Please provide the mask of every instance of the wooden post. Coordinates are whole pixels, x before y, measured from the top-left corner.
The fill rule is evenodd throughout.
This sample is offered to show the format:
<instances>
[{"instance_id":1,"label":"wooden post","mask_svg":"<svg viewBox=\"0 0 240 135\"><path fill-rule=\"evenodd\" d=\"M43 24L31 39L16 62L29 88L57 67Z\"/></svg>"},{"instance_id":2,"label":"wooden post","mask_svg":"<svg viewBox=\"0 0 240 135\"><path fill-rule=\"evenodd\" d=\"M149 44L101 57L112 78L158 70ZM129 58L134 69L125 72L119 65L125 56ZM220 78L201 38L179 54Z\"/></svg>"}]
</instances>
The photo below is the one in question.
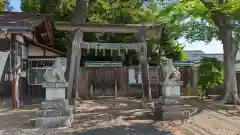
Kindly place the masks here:
<instances>
[{"instance_id":1,"label":"wooden post","mask_svg":"<svg viewBox=\"0 0 240 135\"><path fill-rule=\"evenodd\" d=\"M114 98L117 99L117 81L115 81L114 94Z\"/></svg>"},{"instance_id":2,"label":"wooden post","mask_svg":"<svg viewBox=\"0 0 240 135\"><path fill-rule=\"evenodd\" d=\"M81 80L80 76L81 77L79 70L80 72L80 67L78 66L80 62L78 61L82 58L80 57L82 56L78 55L76 57L76 71L75 69L76 73L75 71L76 74L75 79L76 89L75 87L76 91L76 97L77 99L80 93L79 92L80 87L82 82L80 82ZM79 49L78 52L80 52Z\"/></svg>"},{"instance_id":3,"label":"wooden post","mask_svg":"<svg viewBox=\"0 0 240 135\"><path fill-rule=\"evenodd\" d=\"M161 70L159 64L157 67L157 83L158 95L159 97L162 96L161 86L160 82L161 84Z\"/></svg>"},{"instance_id":4,"label":"wooden post","mask_svg":"<svg viewBox=\"0 0 240 135\"><path fill-rule=\"evenodd\" d=\"M79 98L79 95L78 95L81 88L80 87L81 83L82 85L82 81L80 77L82 76L80 69L81 70L80 64L81 58L81 48L77 48L77 51L78 53L76 57L76 67L75 74L76 72L75 81L76 86L74 92L76 93L74 98L77 98L75 99Z\"/></svg>"},{"instance_id":5,"label":"wooden post","mask_svg":"<svg viewBox=\"0 0 240 135\"><path fill-rule=\"evenodd\" d=\"M72 45L72 52L71 56L70 71L68 85L67 97L69 101L70 104L73 104L73 98L72 100L73 92L74 77L76 73L75 74L76 69L75 71L76 64L76 60L75 60L77 55L79 55L78 53L78 49L76 48L80 48L80 42L82 39L82 31L81 31L78 29L76 29L74 33L74 35ZM74 94L76 94L75 92Z\"/></svg>"},{"instance_id":6,"label":"wooden post","mask_svg":"<svg viewBox=\"0 0 240 135\"><path fill-rule=\"evenodd\" d=\"M159 97L162 96L162 92L163 88L161 84L162 81L163 83L164 79L164 75L161 63L161 62L160 58L158 62L157 60L157 65L158 63L157 67L158 79L158 88L159 96L158 94ZM156 32L158 33L156 33L159 39L161 38L163 31L163 29L159 29L161 30ZM160 50L159 51L160 53Z\"/></svg>"},{"instance_id":7,"label":"wooden post","mask_svg":"<svg viewBox=\"0 0 240 135\"><path fill-rule=\"evenodd\" d=\"M140 57L139 61L140 59L140 64L142 79L142 88L144 93L145 99L146 97L149 101L152 100L151 91L149 76L149 68L148 63L147 48L146 44L141 44L140 47ZM142 29L141 29L139 34L139 38L141 42L145 42L145 31Z\"/></svg>"},{"instance_id":8,"label":"wooden post","mask_svg":"<svg viewBox=\"0 0 240 135\"><path fill-rule=\"evenodd\" d=\"M94 98L93 97L93 85L91 83L90 88L90 99Z\"/></svg>"},{"instance_id":9,"label":"wooden post","mask_svg":"<svg viewBox=\"0 0 240 135\"><path fill-rule=\"evenodd\" d=\"M75 49L76 48L74 44L72 47L71 61L70 66L69 80L68 83L67 96L69 103L72 104L72 93L74 78L75 63L76 52Z\"/></svg>"},{"instance_id":10,"label":"wooden post","mask_svg":"<svg viewBox=\"0 0 240 135\"><path fill-rule=\"evenodd\" d=\"M81 83L79 78L80 76L79 68L80 68L81 52L81 47L80 49L78 45L76 49L77 55L75 59L75 65L76 63L75 68L74 75L75 73L74 80L75 87L73 88L72 99L73 109L75 113L76 110L76 100L78 96L78 92L80 84L79 86L80 82Z\"/></svg>"},{"instance_id":11,"label":"wooden post","mask_svg":"<svg viewBox=\"0 0 240 135\"><path fill-rule=\"evenodd\" d=\"M192 80L193 78L192 82L193 80L193 88L196 89L198 84L198 75L197 68L198 67L194 66L192 68L193 75Z\"/></svg>"},{"instance_id":12,"label":"wooden post","mask_svg":"<svg viewBox=\"0 0 240 135\"><path fill-rule=\"evenodd\" d=\"M17 58L16 49L17 44L16 41L16 35L17 34L13 33L11 35L10 51L11 60L10 58L11 63L13 79L12 84L12 92L13 104L13 108L15 109L19 108L19 101L18 82L17 69L16 65L17 67L17 60L16 56Z\"/></svg>"}]
</instances>

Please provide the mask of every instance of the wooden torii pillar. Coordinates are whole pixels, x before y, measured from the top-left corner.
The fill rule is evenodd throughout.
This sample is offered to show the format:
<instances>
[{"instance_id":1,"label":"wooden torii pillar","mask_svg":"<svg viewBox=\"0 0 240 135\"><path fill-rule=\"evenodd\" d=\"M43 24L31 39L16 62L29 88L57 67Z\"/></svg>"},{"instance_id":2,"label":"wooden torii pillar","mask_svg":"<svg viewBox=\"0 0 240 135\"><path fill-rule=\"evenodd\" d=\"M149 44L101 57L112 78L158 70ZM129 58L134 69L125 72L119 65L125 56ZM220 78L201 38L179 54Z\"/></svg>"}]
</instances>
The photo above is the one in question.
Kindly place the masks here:
<instances>
[{"instance_id":1,"label":"wooden torii pillar","mask_svg":"<svg viewBox=\"0 0 240 135\"><path fill-rule=\"evenodd\" d=\"M70 31L74 30L75 32L73 39L72 46L72 51L70 69L67 96L68 100L72 103L73 103L71 99L76 97L76 89L79 89L79 85L81 80L78 79L81 74L80 70L81 70L80 64L81 56L81 48L85 48L90 49L94 48L101 47L101 49L116 49L120 48L125 49L125 48L130 49L139 49L140 53L140 57L139 57L142 76L142 90L144 93L144 97L148 99L149 100L151 100L151 92L148 67L149 67L148 63L147 48L145 40L145 37L146 33L153 33L151 32L157 33L162 30L162 25L158 24L150 25L144 25L122 24L73 24L66 22L58 22L60 23L56 23L56 30ZM135 33L139 35L139 43L131 43L127 44L115 43L88 43L83 41L83 32L106 33ZM76 85L74 90L73 91L73 87L74 83Z\"/></svg>"},{"instance_id":2,"label":"wooden torii pillar","mask_svg":"<svg viewBox=\"0 0 240 135\"><path fill-rule=\"evenodd\" d=\"M81 76L80 73L83 73L79 71L82 70L80 66L81 54L81 48L80 44L83 39L83 32L79 29L75 29L72 44L72 48L71 61L70 65L68 86L67 93L67 97L69 101L69 103L74 104L76 103L74 102L76 101L72 100L72 97L76 98L76 92L73 92L73 85L75 85L75 91L79 88L79 82L81 81L78 76Z\"/></svg>"}]
</instances>

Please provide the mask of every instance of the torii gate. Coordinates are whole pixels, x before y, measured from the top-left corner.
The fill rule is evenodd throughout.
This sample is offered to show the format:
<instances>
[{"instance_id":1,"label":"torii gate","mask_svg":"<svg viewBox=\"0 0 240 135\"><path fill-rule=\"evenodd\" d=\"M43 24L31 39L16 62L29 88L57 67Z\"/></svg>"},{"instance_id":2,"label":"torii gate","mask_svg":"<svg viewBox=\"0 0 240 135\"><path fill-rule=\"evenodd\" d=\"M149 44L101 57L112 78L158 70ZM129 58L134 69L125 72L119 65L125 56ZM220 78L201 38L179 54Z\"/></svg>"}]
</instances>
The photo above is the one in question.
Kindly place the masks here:
<instances>
[{"instance_id":1,"label":"torii gate","mask_svg":"<svg viewBox=\"0 0 240 135\"><path fill-rule=\"evenodd\" d=\"M56 24L56 29L58 30L69 31L73 31L75 32L73 37L72 46L72 51L69 77L67 93L67 97L69 101L72 101L72 92L74 81L77 86L76 85L76 89L80 88L79 83L80 85L80 81L78 76L81 76L81 72L79 70L80 66L81 54L81 48L92 49L100 48L103 49L120 49L118 48L126 49L124 48L131 49L139 49L140 53L140 57L139 57L142 76L142 90L144 93L144 97L148 96L148 99L151 100L151 91L149 79L148 62L147 51L147 47L145 41L145 37L146 33L153 33L158 34L159 38L161 35L163 26L159 24L150 25L132 24L73 24L64 22L60 22ZM94 43L84 42L83 39L83 32L106 33L134 33L139 35L139 43L132 43L128 44L124 43Z\"/></svg>"}]
</instances>

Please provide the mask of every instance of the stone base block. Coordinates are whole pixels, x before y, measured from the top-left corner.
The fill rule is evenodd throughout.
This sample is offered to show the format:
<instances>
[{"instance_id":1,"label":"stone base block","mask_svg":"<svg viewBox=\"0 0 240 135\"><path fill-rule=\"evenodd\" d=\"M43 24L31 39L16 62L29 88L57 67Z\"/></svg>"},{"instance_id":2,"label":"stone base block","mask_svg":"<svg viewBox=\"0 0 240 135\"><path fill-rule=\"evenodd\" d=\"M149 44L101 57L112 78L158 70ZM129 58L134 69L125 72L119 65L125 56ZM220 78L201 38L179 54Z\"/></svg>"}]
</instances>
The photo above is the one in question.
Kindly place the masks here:
<instances>
[{"instance_id":1,"label":"stone base block","mask_svg":"<svg viewBox=\"0 0 240 135\"><path fill-rule=\"evenodd\" d=\"M187 110L183 111L179 111L173 112L163 112L162 120L164 121L169 120L180 120L187 119L191 116L190 115L191 112Z\"/></svg>"},{"instance_id":2,"label":"stone base block","mask_svg":"<svg viewBox=\"0 0 240 135\"><path fill-rule=\"evenodd\" d=\"M171 105L175 105L184 104L183 99L182 99L179 97L166 97L168 98L164 97L159 97L159 103L165 105L169 105L167 104Z\"/></svg>"},{"instance_id":3,"label":"stone base block","mask_svg":"<svg viewBox=\"0 0 240 135\"><path fill-rule=\"evenodd\" d=\"M161 108L161 110L166 111L182 111L186 110L191 111L193 110L193 107L189 105L162 105Z\"/></svg>"},{"instance_id":4,"label":"stone base block","mask_svg":"<svg viewBox=\"0 0 240 135\"><path fill-rule=\"evenodd\" d=\"M38 128L50 128L65 127L71 127L71 125L73 120L73 116L59 116L57 117L38 117L35 121L35 127Z\"/></svg>"},{"instance_id":5,"label":"stone base block","mask_svg":"<svg viewBox=\"0 0 240 135\"><path fill-rule=\"evenodd\" d=\"M49 117L64 116L72 116L73 114L73 108L68 107L64 110L65 109L59 110L37 110L36 112L36 116L39 117Z\"/></svg>"},{"instance_id":6,"label":"stone base block","mask_svg":"<svg viewBox=\"0 0 240 135\"><path fill-rule=\"evenodd\" d=\"M68 87L68 82L46 82L48 83L43 83L42 87L45 88L64 88Z\"/></svg>"},{"instance_id":7,"label":"stone base block","mask_svg":"<svg viewBox=\"0 0 240 135\"><path fill-rule=\"evenodd\" d=\"M155 116L156 120L181 120L189 118L191 113L197 108L191 107L193 106L179 105L167 105L155 104Z\"/></svg>"},{"instance_id":8,"label":"stone base block","mask_svg":"<svg viewBox=\"0 0 240 135\"><path fill-rule=\"evenodd\" d=\"M163 82L162 85L162 95L166 97L169 97L176 96L180 97L181 93L180 92L180 86L184 83L181 81L166 81L168 82Z\"/></svg>"},{"instance_id":9,"label":"stone base block","mask_svg":"<svg viewBox=\"0 0 240 135\"><path fill-rule=\"evenodd\" d=\"M63 88L46 88L46 92L45 99L48 100L64 100L65 98L65 90L67 89Z\"/></svg>"},{"instance_id":10,"label":"stone base block","mask_svg":"<svg viewBox=\"0 0 240 135\"><path fill-rule=\"evenodd\" d=\"M68 101L66 100L50 100L48 101L43 101L40 106L40 110L62 110L66 109L68 105Z\"/></svg>"}]
</instances>

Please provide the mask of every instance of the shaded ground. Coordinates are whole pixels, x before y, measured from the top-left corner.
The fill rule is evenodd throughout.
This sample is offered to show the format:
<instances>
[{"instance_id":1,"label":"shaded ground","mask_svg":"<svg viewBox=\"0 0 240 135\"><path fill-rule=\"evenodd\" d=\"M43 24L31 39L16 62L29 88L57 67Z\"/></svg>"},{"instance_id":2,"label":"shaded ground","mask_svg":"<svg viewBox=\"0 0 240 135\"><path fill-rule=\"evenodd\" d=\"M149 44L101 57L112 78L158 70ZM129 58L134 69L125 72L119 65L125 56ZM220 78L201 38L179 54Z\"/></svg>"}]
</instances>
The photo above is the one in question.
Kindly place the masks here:
<instances>
[{"instance_id":1,"label":"shaded ground","mask_svg":"<svg viewBox=\"0 0 240 135\"><path fill-rule=\"evenodd\" d=\"M23 108L16 110L12 110L12 106L8 104L7 105L4 103L0 103L0 135L62 135L66 135L66 131L70 131L67 129L67 130L63 128L55 129L45 129L33 128L33 124L28 122L30 121L29 120L36 117L35 109L36 111L39 107L39 104L25 105L24 108Z\"/></svg>"},{"instance_id":2,"label":"shaded ground","mask_svg":"<svg viewBox=\"0 0 240 135\"><path fill-rule=\"evenodd\" d=\"M197 101L194 99L186 99L186 102L197 107L201 110L185 122L177 120L173 121L165 121L157 122L153 120L151 109L151 104L141 103L141 101L132 99L121 98L116 100L112 99L102 99L90 101L84 101L84 104L78 105L77 110L72 128L44 129L37 129L30 125L25 123L30 119L35 117L35 111L40 105L34 105L26 106L22 109L16 111L12 111L2 107L0 111L0 135L7 135L11 134L16 135L71 135L71 134L76 135L235 135L240 134L240 107L234 106L236 107L225 105L226 106L211 104L213 101Z\"/></svg>"},{"instance_id":3,"label":"shaded ground","mask_svg":"<svg viewBox=\"0 0 240 135\"><path fill-rule=\"evenodd\" d=\"M26 106L24 109L18 110L15 111L9 108L7 108L1 109L0 114L0 121L1 119L0 126L0 130L2 130L10 127L19 128L30 128L30 126L28 125L22 124L25 123L30 119L35 117L34 109L32 109L36 107L33 104L30 109L29 106Z\"/></svg>"},{"instance_id":4,"label":"shaded ground","mask_svg":"<svg viewBox=\"0 0 240 135\"><path fill-rule=\"evenodd\" d=\"M131 100L124 98L115 100L113 99L105 99L90 101L85 101L85 103L77 108L78 113L75 114L74 129L75 130L74 135L133 135L173 135L173 130L181 125L181 121L161 122L154 122L152 115L152 111L150 107L143 107L147 109L142 109L143 105L140 100Z\"/></svg>"}]
</instances>

